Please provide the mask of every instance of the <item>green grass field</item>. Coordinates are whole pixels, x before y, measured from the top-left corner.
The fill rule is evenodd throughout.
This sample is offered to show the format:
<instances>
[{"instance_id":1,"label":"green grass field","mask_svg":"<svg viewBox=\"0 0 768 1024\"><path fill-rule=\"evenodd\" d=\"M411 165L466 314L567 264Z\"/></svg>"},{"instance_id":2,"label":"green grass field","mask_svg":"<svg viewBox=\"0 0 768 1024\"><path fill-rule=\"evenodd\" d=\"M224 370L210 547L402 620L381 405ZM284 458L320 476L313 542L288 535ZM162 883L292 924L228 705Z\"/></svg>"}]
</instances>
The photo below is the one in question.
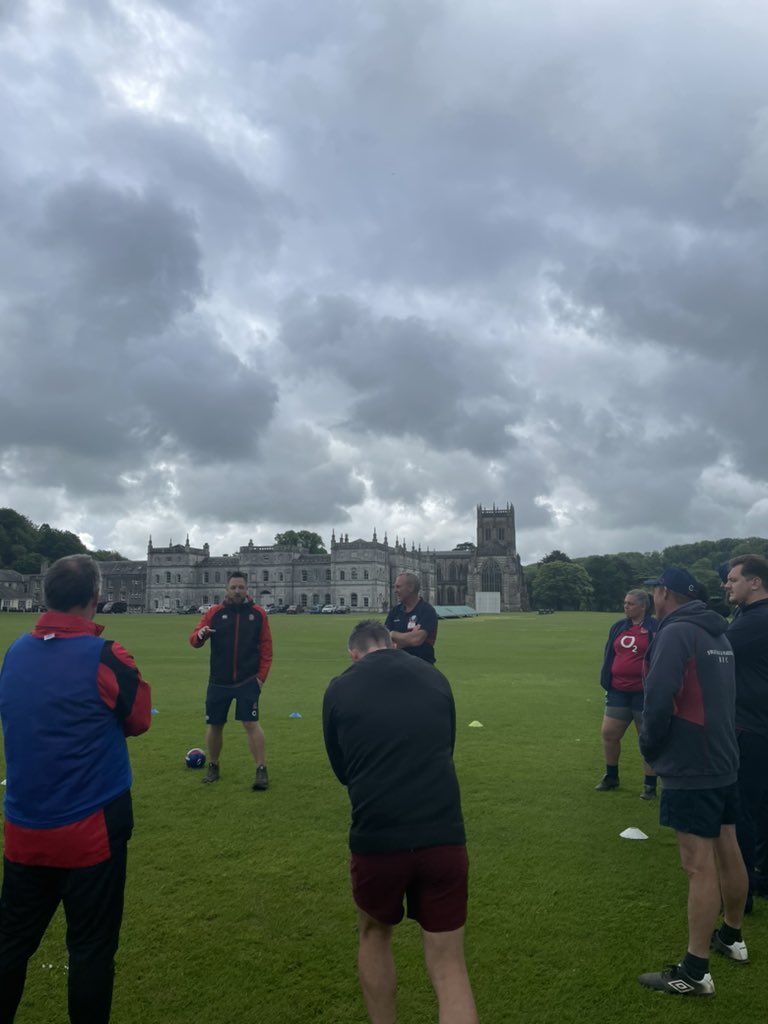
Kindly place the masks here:
<instances>
[{"instance_id":1,"label":"green grass field","mask_svg":"<svg viewBox=\"0 0 768 1024\"><path fill-rule=\"evenodd\" d=\"M509 615L440 623L438 663L453 685L459 722L456 755L471 857L471 888L466 955L483 1024L612 1024L733 1020L743 1024L763 1024L768 986L768 905L760 900L744 931L752 962L748 967L714 960L715 1000L684 1000L640 989L636 975L679 959L685 949L685 885L673 833L657 826L657 805L641 801L642 768L634 737L624 744L621 789L608 794L592 791L603 770L599 738L603 696L596 679L611 615L562 613L551 616ZM107 635L126 643L153 687L154 722L148 735L131 740L136 828L129 855L129 874L113 1014L116 1024L186 1024L193 1019L215 1024L362 1024L367 1020L355 979L356 930L347 872L348 801L324 759L320 703L328 680L347 666L346 638L354 620L346 616L273 616L275 662L261 702L272 788L266 793L251 793L253 771L240 725L227 725L220 783L207 787L182 761L187 748L204 744L203 704L208 651L192 651L185 638L197 620L180 616L106 616ZM64 929L59 915L32 962L17 1024L64 1024L66 1018ZM399 1022L418 1024L438 1019L423 966L417 926L406 922L396 932ZM31 626L34 616L1 615L0 648ZM644 843L618 838L626 826L637 826L650 836Z\"/></svg>"}]
</instances>

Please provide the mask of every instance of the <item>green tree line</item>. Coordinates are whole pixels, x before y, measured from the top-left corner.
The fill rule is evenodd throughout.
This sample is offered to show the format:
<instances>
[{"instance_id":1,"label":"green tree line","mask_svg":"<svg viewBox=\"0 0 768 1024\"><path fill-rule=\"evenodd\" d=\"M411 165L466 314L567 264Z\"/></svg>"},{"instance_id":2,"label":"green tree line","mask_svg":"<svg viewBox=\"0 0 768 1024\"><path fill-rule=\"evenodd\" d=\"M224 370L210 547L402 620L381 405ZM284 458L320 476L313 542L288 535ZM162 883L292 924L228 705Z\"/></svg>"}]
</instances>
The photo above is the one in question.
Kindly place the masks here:
<instances>
[{"instance_id":1,"label":"green tree line","mask_svg":"<svg viewBox=\"0 0 768 1024\"><path fill-rule=\"evenodd\" d=\"M553 551L538 563L523 567L531 609L621 611L624 597L628 590L642 585L645 580L657 577L666 566L686 567L705 588L713 604L720 599L720 579L717 570L720 565L739 554L755 553L768 558L768 538L749 537L699 541L670 547L654 552L624 552L608 555L594 555L571 559L563 551Z\"/></svg>"},{"instance_id":2,"label":"green tree line","mask_svg":"<svg viewBox=\"0 0 768 1024\"><path fill-rule=\"evenodd\" d=\"M124 560L119 552L104 550L89 551L77 535L69 531L55 529L46 523L37 526L25 516L9 508L0 508L0 568L14 570L23 574L38 573L43 560L53 561L68 554L87 553L100 560Z\"/></svg>"}]
</instances>

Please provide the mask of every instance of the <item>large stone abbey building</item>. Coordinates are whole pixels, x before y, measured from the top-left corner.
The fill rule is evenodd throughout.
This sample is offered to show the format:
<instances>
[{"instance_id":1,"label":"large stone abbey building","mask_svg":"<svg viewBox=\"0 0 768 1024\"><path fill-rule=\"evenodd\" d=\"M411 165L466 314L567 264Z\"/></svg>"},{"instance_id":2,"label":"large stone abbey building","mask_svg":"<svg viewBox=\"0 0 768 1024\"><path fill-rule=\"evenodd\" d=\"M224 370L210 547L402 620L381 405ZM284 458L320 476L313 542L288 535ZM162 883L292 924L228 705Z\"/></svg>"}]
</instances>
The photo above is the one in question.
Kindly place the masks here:
<instances>
[{"instance_id":1,"label":"large stone abbey building","mask_svg":"<svg viewBox=\"0 0 768 1024\"><path fill-rule=\"evenodd\" d=\"M473 550L423 551L398 539L391 545L386 536L379 542L375 529L371 540L350 540L348 535L332 536L329 554L310 554L304 548L289 546L256 546L250 542L233 555L212 556L207 543L196 549L188 543L157 547L149 540L146 568L146 611L174 610L221 601L228 576L235 568L245 573L251 594L258 603L310 607L328 604L363 611L382 612L388 610L394 600L393 584L398 572L413 571L421 578L421 595L434 604L474 606L477 591L500 593L501 611L520 611L525 605L520 559L516 550L514 507L510 504L502 509L477 507L477 543Z\"/></svg>"},{"instance_id":2,"label":"large stone abbey building","mask_svg":"<svg viewBox=\"0 0 768 1024\"><path fill-rule=\"evenodd\" d=\"M198 549L187 543L157 547L149 540L146 561L101 562L103 600L127 602L130 611L177 611L221 601L229 574L236 569L246 574L250 594L259 604L310 606L332 605L362 612L386 612L394 602L394 580L398 573L409 570L420 576L422 596L433 604L477 606L476 597L480 592L498 594L500 611L519 611L528 608L520 560L517 553L514 508L510 503L503 508L477 506L477 531L474 546L450 551L423 550L398 539L391 545L386 536L379 542L375 529L371 540L350 540L348 535L332 536L329 553L311 554L304 548L292 546L256 546L250 542L233 555L212 556L207 543ZM23 592L15 596L14 606L36 607L42 600L41 576L24 577Z\"/></svg>"}]
</instances>

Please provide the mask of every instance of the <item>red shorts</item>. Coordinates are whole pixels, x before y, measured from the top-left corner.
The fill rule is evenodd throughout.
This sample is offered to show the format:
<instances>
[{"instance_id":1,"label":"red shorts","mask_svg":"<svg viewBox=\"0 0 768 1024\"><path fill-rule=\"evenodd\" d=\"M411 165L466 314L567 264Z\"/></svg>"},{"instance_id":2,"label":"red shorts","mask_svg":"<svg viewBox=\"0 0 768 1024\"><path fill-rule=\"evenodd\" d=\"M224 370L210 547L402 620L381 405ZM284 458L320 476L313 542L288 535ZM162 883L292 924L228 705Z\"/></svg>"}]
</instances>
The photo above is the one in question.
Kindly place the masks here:
<instances>
[{"instance_id":1,"label":"red shorts","mask_svg":"<svg viewBox=\"0 0 768 1024\"><path fill-rule=\"evenodd\" d=\"M445 845L420 849L365 855L352 853L351 866L353 897L358 907L376 921L390 925L397 925L403 919L403 897L407 897L407 915L418 922L424 930L434 932L453 931L463 926L466 920L468 889L468 857L464 845Z\"/></svg>"}]
</instances>

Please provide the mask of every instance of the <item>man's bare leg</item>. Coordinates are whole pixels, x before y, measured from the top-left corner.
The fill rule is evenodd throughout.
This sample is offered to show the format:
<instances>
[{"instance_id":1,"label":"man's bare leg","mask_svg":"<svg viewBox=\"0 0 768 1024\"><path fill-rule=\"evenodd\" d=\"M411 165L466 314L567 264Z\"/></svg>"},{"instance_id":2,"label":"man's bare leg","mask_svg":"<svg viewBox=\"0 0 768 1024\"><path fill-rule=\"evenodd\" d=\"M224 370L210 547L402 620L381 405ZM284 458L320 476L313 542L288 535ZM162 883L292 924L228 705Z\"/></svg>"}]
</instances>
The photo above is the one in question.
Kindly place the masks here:
<instances>
[{"instance_id":1,"label":"man's bare leg","mask_svg":"<svg viewBox=\"0 0 768 1024\"><path fill-rule=\"evenodd\" d=\"M206 739L206 744L209 761L218 764L223 744L223 725L208 725Z\"/></svg>"},{"instance_id":2,"label":"man's bare leg","mask_svg":"<svg viewBox=\"0 0 768 1024\"><path fill-rule=\"evenodd\" d=\"M371 1024L395 1024L396 974L391 942L393 927L378 922L361 910L358 910L359 926L358 972L361 987L370 1019Z\"/></svg>"},{"instance_id":3,"label":"man's bare leg","mask_svg":"<svg viewBox=\"0 0 768 1024\"><path fill-rule=\"evenodd\" d=\"M749 886L748 876L737 838L735 825L722 825L720 837L715 842L715 851L719 875L724 920L726 924L735 929L740 929L743 923L744 912Z\"/></svg>"},{"instance_id":4,"label":"man's bare leg","mask_svg":"<svg viewBox=\"0 0 768 1024\"><path fill-rule=\"evenodd\" d=\"M688 903L688 951L695 956L705 959L709 959L710 943L720 909L720 887L715 856L715 840L677 831L681 863L689 878Z\"/></svg>"},{"instance_id":5,"label":"man's bare leg","mask_svg":"<svg viewBox=\"0 0 768 1024\"><path fill-rule=\"evenodd\" d=\"M252 722L242 722L247 734L248 745L250 752L257 766L266 765L265 754L265 736L262 728L258 722Z\"/></svg>"},{"instance_id":6,"label":"man's bare leg","mask_svg":"<svg viewBox=\"0 0 768 1024\"><path fill-rule=\"evenodd\" d=\"M464 927L448 932L430 932L422 930L426 966L438 1000L439 1012L439 1024L477 1024L478 1018L464 957Z\"/></svg>"}]
</instances>

